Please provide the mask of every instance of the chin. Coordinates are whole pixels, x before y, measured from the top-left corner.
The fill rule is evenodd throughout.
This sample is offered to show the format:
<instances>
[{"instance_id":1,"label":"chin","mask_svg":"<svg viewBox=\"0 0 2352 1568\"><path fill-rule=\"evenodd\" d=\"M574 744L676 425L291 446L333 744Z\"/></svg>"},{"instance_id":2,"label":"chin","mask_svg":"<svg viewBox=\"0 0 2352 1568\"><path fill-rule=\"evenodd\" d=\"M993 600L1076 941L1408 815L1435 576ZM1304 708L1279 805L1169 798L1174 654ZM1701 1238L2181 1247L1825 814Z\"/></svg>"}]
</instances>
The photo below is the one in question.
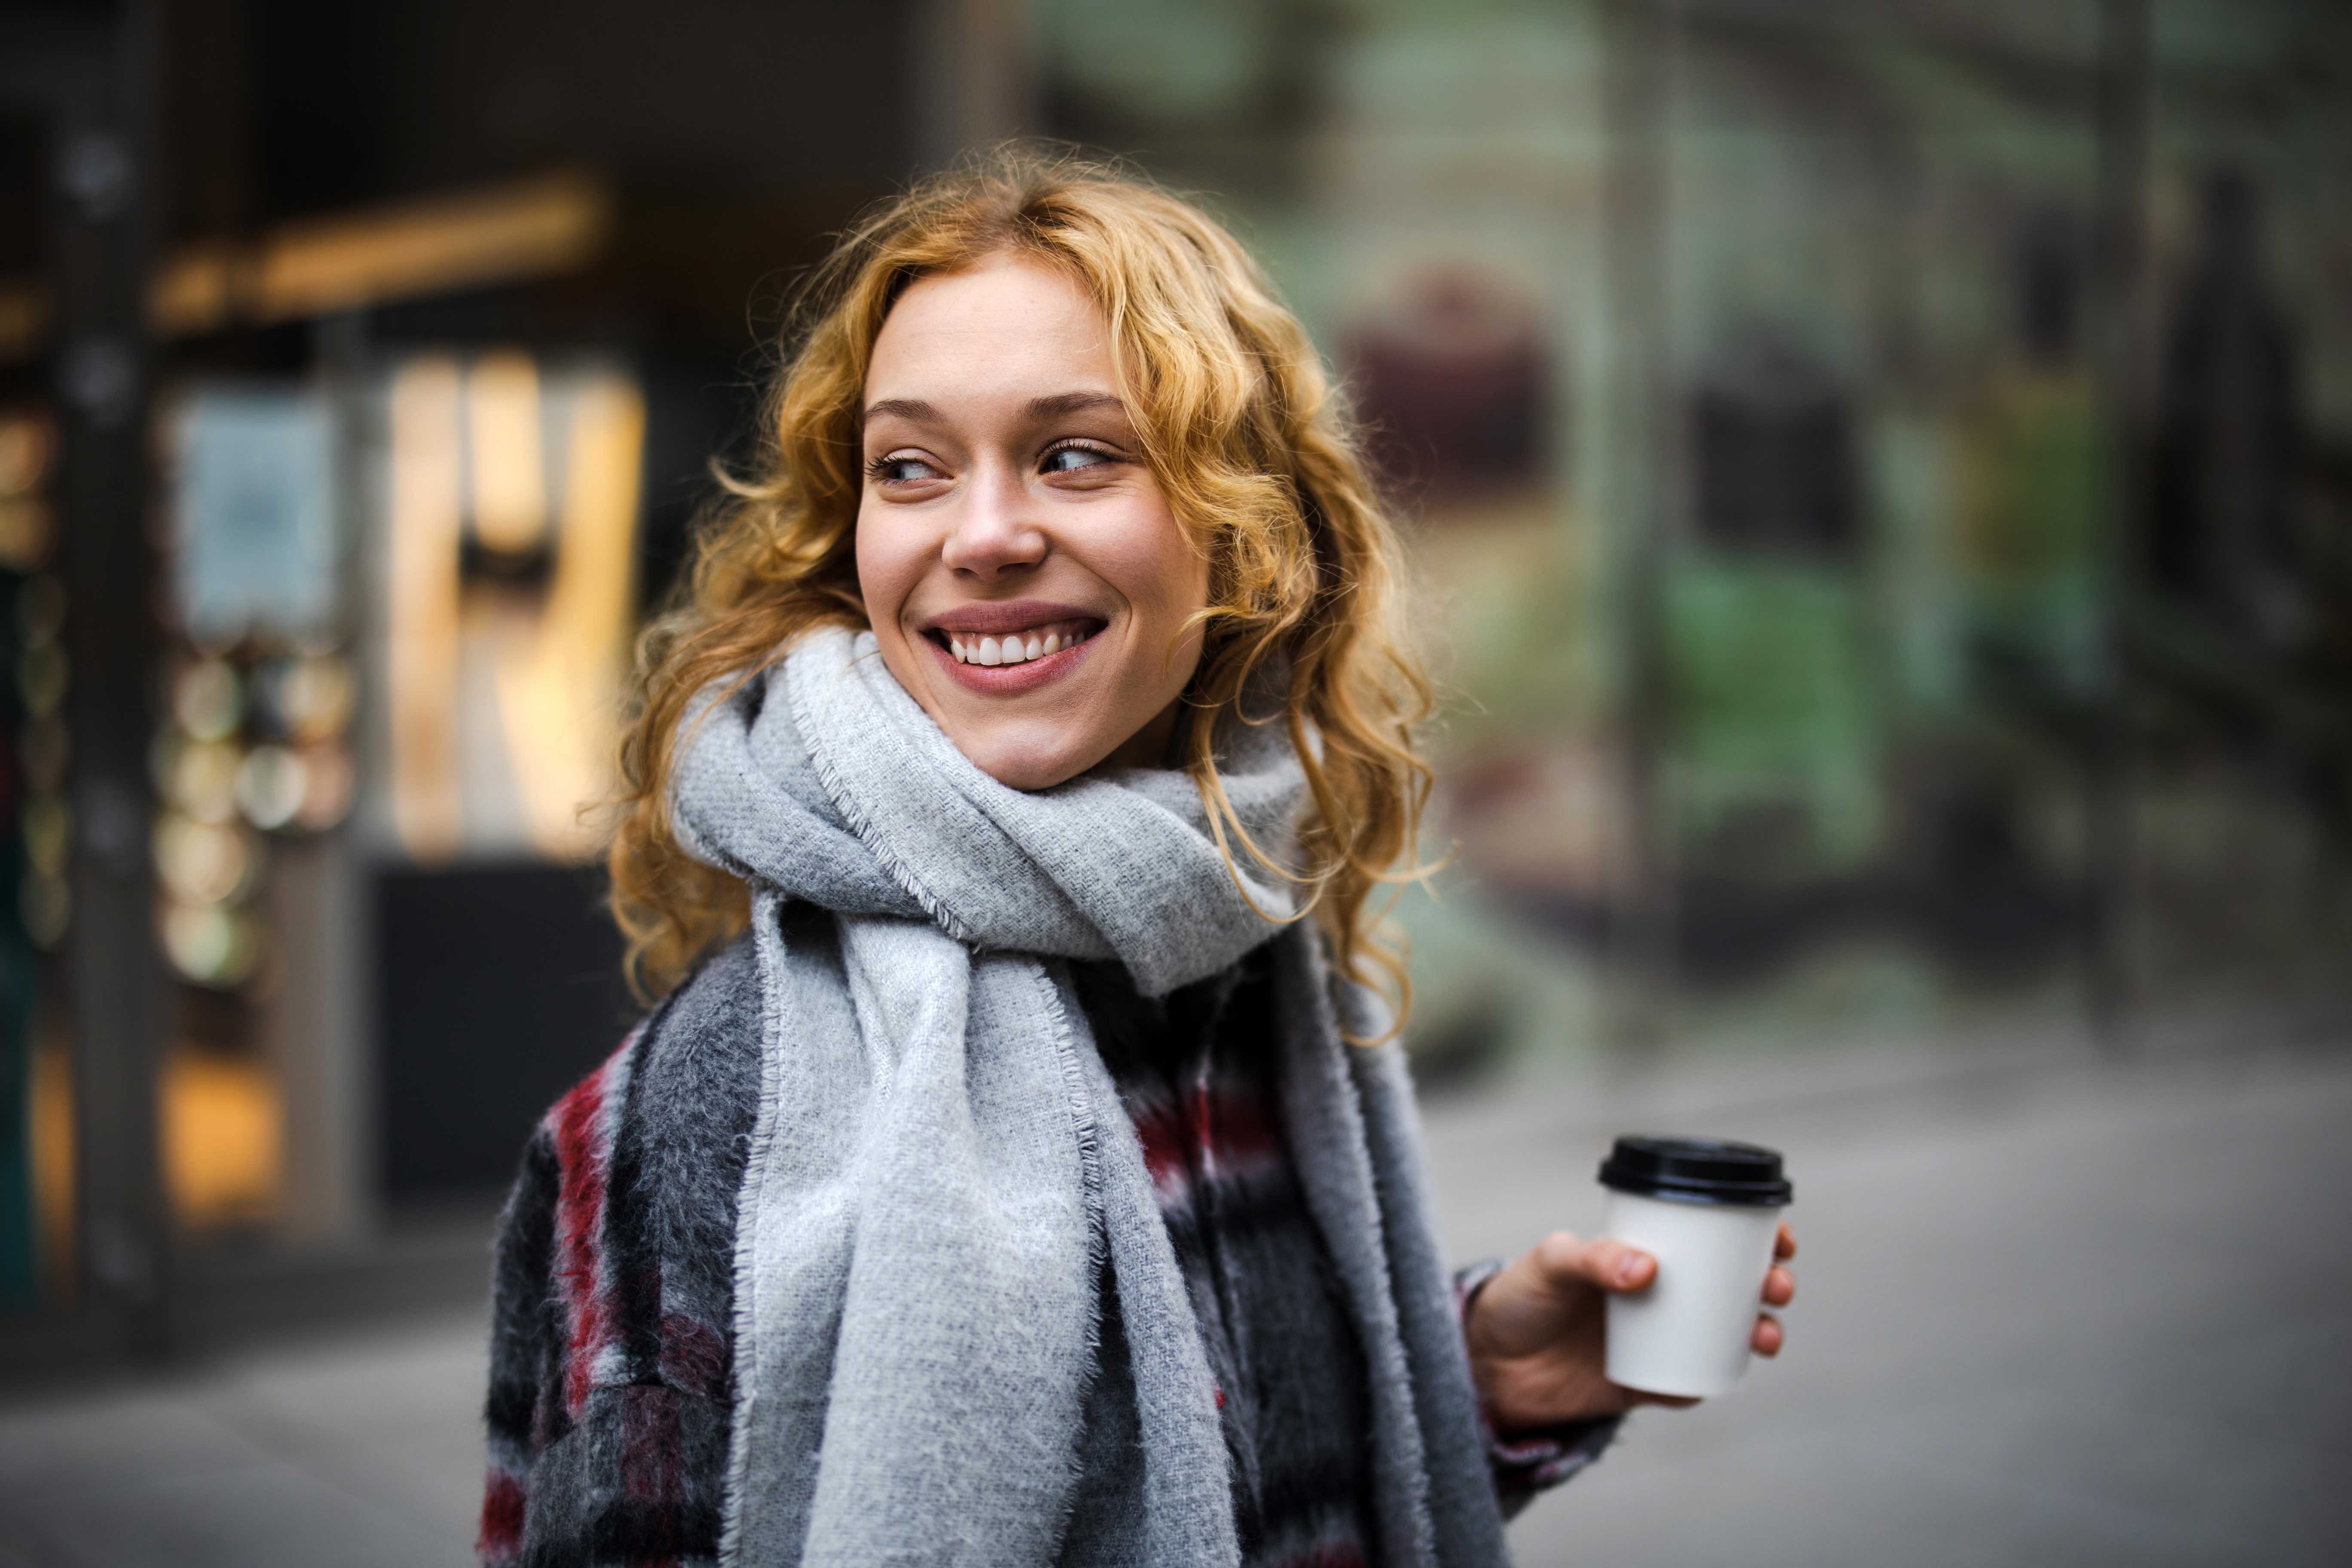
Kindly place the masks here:
<instances>
[{"instance_id":1,"label":"chin","mask_svg":"<svg viewBox=\"0 0 2352 1568\"><path fill-rule=\"evenodd\" d=\"M983 735L950 733L950 738L982 773L1007 787L1030 792L1050 788L1079 774L1100 761L1109 748L1092 749L1062 737L1046 737L1015 732Z\"/></svg>"}]
</instances>

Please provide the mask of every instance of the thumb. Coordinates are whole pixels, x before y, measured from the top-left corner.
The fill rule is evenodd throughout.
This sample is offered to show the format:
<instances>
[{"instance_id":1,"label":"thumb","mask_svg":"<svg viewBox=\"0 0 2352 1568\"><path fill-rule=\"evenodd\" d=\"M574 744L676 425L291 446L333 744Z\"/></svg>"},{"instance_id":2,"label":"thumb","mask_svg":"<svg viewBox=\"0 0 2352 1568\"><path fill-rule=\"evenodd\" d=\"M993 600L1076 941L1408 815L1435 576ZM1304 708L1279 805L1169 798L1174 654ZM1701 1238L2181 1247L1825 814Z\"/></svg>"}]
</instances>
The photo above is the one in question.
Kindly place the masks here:
<instances>
[{"instance_id":1,"label":"thumb","mask_svg":"<svg viewBox=\"0 0 2352 1568\"><path fill-rule=\"evenodd\" d=\"M1547 1237L1535 1250L1536 1261L1547 1283L1556 1288L1585 1286L1613 1293L1643 1290L1654 1279L1656 1260L1644 1251L1609 1238L1582 1238L1564 1230Z\"/></svg>"}]
</instances>

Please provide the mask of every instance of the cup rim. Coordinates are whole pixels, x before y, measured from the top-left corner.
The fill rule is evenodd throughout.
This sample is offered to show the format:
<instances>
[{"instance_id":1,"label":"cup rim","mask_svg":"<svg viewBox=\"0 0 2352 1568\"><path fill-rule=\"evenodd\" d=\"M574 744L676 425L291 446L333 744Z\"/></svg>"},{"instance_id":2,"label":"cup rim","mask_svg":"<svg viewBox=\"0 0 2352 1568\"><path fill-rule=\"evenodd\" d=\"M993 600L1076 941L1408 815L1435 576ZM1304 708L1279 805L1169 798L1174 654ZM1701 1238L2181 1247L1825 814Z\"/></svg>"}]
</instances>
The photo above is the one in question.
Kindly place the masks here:
<instances>
[{"instance_id":1,"label":"cup rim","mask_svg":"<svg viewBox=\"0 0 2352 1568\"><path fill-rule=\"evenodd\" d=\"M1768 1208L1784 1207L1793 1200L1793 1187L1785 1176L1780 1153L1762 1146L1722 1139L1684 1136L1627 1135L1619 1137L1599 1170L1599 1179L1605 1187L1634 1195L1667 1198L1700 1205Z\"/></svg>"}]
</instances>

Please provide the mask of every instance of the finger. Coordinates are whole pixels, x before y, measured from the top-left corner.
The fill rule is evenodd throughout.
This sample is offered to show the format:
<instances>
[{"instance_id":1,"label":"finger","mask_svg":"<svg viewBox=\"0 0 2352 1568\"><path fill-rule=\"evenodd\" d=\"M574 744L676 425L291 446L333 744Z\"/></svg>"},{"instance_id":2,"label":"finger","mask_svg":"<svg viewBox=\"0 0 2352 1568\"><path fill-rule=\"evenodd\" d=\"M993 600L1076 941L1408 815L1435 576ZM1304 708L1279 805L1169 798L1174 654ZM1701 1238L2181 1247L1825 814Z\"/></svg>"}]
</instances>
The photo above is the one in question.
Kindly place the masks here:
<instances>
[{"instance_id":1,"label":"finger","mask_svg":"<svg viewBox=\"0 0 2352 1568\"><path fill-rule=\"evenodd\" d=\"M1785 1268L1775 1266L1769 1269L1762 1289L1762 1298L1768 1304L1777 1307L1786 1307L1793 1299L1796 1288L1792 1273Z\"/></svg>"},{"instance_id":2,"label":"finger","mask_svg":"<svg viewBox=\"0 0 2352 1568\"><path fill-rule=\"evenodd\" d=\"M1648 1253L1608 1238L1584 1239L1563 1230L1547 1237L1536 1248L1536 1258L1548 1282L1557 1286L1581 1284L1616 1292L1644 1289L1655 1276L1655 1261Z\"/></svg>"},{"instance_id":3,"label":"finger","mask_svg":"<svg viewBox=\"0 0 2352 1568\"><path fill-rule=\"evenodd\" d=\"M1779 1226L1775 1247L1775 1258L1784 1260L1793 1258L1797 1252L1797 1244L1791 1226L1785 1221Z\"/></svg>"},{"instance_id":4,"label":"finger","mask_svg":"<svg viewBox=\"0 0 2352 1568\"><path fill-rule=\"evenodd\" d=\"M1769 1359L1777 1355L1785 1342L1785 1331L1780 1321L1769 1314L1759 1312L1751 1337L1751 1347L1757 1354Z\"/></svg>"}]
</instances>

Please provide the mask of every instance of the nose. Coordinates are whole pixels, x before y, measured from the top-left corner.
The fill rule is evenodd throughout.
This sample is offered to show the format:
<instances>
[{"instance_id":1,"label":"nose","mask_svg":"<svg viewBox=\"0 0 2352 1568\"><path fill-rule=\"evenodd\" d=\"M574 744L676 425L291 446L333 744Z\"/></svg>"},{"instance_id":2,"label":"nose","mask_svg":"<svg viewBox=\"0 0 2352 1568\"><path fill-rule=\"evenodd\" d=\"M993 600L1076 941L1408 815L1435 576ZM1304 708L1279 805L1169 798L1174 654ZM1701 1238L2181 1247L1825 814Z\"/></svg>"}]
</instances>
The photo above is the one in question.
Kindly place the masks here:
<instances>
[{"instance_id":1,"label":"nose","mask_svg":"<svg viewBox=\"0 0 2352 1568\"><path fill-rule=\"evenodd\" d=\"M975 473L964 491L955 521L942 546L941 560L950 570L992 582L1007 573L1035 566L1043 560L1048 547L1045 534L1027 516L1029 498L1016 476L1008 470Z\"/></svg>"}]
</instances>

